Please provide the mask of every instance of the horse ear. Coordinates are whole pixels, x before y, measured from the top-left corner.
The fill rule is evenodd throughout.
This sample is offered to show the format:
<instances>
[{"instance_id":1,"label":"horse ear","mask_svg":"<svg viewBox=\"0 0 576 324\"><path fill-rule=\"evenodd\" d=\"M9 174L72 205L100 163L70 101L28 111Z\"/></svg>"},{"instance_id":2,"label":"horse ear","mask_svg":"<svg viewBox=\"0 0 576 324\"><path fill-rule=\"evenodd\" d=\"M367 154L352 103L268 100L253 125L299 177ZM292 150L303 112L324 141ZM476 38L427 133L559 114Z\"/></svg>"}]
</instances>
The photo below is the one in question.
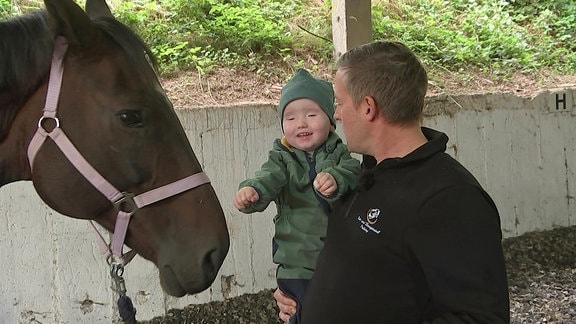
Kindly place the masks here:
<instances>
[{"instance_id":1,"label":"horse ear","mask_svg":"<svg viewBox=\"0 0 576 324\"><path fill-rule=\"evenodd\" d=\"M87 0L86 3L86 12L90 18L107 17L114 18L109 7L108 6L105 0Z\"/></svg>"},{"instance_id":2,"label":"horse ear","mask_svg":"<svg viewBox=\"0 0 576 324\"><path fill-rule=\"evenodd\" d=\"M75 45L80 46L90 44L93 40L95 28L92 25L91 19L86 14L73 0L44 0L49 19L50 27L55 36L58 35L63 35L67 40L69 44L73 46Z\"/></svg>"}]
</instances>

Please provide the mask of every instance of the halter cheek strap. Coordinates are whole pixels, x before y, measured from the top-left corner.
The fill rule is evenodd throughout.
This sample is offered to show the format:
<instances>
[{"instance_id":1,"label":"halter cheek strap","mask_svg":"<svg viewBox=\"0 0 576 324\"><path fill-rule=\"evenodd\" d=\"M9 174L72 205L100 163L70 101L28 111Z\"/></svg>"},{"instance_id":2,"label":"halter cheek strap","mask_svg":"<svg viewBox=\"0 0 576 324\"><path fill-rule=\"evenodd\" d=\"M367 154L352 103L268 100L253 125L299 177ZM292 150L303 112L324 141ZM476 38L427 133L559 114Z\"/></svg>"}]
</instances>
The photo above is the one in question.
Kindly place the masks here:
<instances>
[{"instance_id":1,"label":"halter cheek strap","mask_svg":"<svg viewBox=\"0 0 576 324\"><path fill-rule=\"evenodd\" d=\"M34 160L41 146L45 142L46 138L50 137L79 172L116 207L118 213L111 244L107 243L92 221L92 225L96 231L101 251L107 258L112 257L114 261L126 265L135 256L136 252L130 251L124 254L122 250L129 223L131 217L138 209L210 182L209 177L203 172L196 173L174 182L137 195L120 191L111 184L96 170L86 160L69 139L61 128L56 114L63 73L63 60L68 45L65 37L59 36L55 39L53 56L49 79L48 87L43 115L38 122L38 128L29 145L27 152L31 170L33 171ZM45 120L52 119L56 125L50 132L44 128Z\"/></svg>"}]
</instances>

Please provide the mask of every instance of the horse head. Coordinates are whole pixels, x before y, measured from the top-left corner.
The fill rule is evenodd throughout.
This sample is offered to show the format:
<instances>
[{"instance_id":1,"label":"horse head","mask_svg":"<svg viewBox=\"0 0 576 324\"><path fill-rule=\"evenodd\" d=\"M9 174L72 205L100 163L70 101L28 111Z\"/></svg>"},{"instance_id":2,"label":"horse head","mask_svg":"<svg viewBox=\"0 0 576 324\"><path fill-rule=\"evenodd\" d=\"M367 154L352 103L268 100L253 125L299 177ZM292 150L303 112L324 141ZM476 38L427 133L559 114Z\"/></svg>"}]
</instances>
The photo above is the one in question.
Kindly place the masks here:
<instances>
[{"instance_id":1,"label":"horse head","mask_svg":"<svg viewBox=\"0 0 576 324\"><path fill-rule=\"evenodd\" d=\"M224 214L214 190L206 178L176 114L159 81L155 69L155 60L150 50L134 33L114 18L104 0L87 0L86 13L71 0L45 0L46 10L38 19L45 22L45 32L52 43L55 57L61 56L60 64L56 58L50 64L40 63L36 66L46 66L46 71L36 72L38 79L29 81L29 91L17 91L19 99L10 101L11 121L4 137L0 136L0 185L13 181L31 180L38 194L52 209L70 217L93 220L111 232L118 231L118 213L129 215L124 242L141 256L153 262L159 270L161 285L169 295L180 296L201 292L213 282L229 248L229 238ZM199 183L174 190L190 178L205 179ZM0 101L15 89L0 85ZM54 101L55 111L47 116L49 101ZM54 86L53 79L61 77L61 86ZM32 50L41 48L32 44L26 48ZM59 91L54 96L51 89L57 87ZM126 196L131 206L124 206ZM95 180L90 178L93 173L97 173ZM50 53L44 53L50 62ZM160 195L145 202L140 201Z\"/></svg>"}]
</instances>

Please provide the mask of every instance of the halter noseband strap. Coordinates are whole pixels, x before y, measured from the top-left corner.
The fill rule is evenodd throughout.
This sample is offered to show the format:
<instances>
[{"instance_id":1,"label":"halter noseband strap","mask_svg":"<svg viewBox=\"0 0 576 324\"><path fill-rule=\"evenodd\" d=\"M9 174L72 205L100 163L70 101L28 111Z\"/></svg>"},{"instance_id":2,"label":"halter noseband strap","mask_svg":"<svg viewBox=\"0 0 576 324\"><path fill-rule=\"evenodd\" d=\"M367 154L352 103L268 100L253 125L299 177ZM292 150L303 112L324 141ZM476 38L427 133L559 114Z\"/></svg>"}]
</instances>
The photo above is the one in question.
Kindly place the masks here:
<instances>
[{"instance_id":1,"label":"halter noseband strap","mask_svg":"<svg viewBox=\"0 0 576 324\"><path fill-rule=\"evenodd\" d=\"M210 182L209 178L203 171L174 182L137 195L121 192L111 184L85 160L60 127L59 121L56 115L59 96L63 73L63 59L68 45L66 39L61 36L57 36L54 43L54 47L45 106L43 110L43 114L38 123L38 128L29 145L27 152L31 170L37 153L46 138L50 137L79 172L117 208L118 214L111 244L109 246L92 221L91 223L98 235L100 248L106 258L113 257L123 265L127 264L137 253L130 251L124 254L122 250L129 223L131 217L138 209ZM50 131L45 130L43 125L46 119L53 119L56 126Z\"/></svg>"}]
</instances>

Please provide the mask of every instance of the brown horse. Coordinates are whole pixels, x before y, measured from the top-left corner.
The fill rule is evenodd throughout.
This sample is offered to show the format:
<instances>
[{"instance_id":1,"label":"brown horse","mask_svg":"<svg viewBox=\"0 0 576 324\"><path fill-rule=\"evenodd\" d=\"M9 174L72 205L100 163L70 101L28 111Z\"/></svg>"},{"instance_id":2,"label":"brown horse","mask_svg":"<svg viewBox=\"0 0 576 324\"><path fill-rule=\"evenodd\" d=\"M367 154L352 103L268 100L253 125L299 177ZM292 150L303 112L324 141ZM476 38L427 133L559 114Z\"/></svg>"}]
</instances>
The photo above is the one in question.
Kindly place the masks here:
<instances>
[{"instance_id":1,"label":"brown horse","mask_svg":"<svg viewBox=\"0 0 576 324\"><path fill-rule=\"evenodd\" d=\"M47 205L62 214L76 218L93 220L114 234L111 245L104 244L106 254L115 262L126 263L129 258L121 251L124 243L143 257L153 262L159 270L161 285L166 293L176 296L201 292L212 284L229 249L229 236L222 208L190 145L174 110L157 77L155 60L150 50L132 31L114 19L104 0L88 0L85 12L71 0L45 0L46 10L0 22L0 186L16 181L31 180L38 194Z\"/></svg>"}]
</instances>

